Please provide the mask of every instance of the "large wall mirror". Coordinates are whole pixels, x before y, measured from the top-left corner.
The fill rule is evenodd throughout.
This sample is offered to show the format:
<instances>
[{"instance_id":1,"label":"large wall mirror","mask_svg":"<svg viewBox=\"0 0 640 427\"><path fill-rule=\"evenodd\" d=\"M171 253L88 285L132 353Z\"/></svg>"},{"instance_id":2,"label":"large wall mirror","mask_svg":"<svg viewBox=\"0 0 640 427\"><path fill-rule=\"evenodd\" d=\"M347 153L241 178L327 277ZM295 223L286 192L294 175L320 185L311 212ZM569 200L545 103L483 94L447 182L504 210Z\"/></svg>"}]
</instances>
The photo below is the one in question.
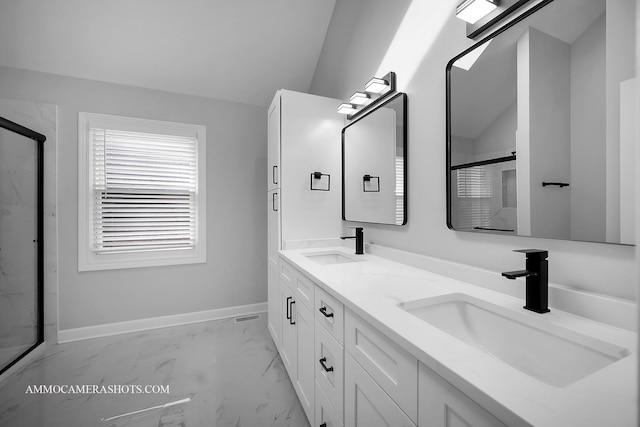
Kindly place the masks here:
<instances>
[{"instance_id":1,"label":"large wall mirror","mask_svg":"<svg viewBox=\"0 0 640 427\"><path fill-rule=\"evenodd\" d=\"M351 123L342 130L343 194L343 220L395 225L402 225L406 223L406 153L407 148L406 127L406 116L407 94L398 93L365 115Z\"/></svg>"},{"instance_id":2,"label":"large wall mirror","mask_svg":"<svg viewBox=\"0 0 640 427\"><path fill-rule=\"evenodd\" d=\"M448 226L454 230L634 245L635 225L635 115L635 0L556 0L543 2L523 16L451 60L447 67L447 170Z\"/></svg>"}]
</instances>

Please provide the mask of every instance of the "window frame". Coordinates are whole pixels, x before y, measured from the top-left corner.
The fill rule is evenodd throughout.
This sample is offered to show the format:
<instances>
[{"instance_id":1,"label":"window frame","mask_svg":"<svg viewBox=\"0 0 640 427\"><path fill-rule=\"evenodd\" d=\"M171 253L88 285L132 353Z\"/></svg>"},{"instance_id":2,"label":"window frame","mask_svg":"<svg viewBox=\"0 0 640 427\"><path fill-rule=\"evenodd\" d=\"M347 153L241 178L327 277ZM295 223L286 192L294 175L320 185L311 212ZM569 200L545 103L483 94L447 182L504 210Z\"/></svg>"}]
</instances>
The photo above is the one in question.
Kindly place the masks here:
<instances>
[{"instance_id":1,"label":"window frame","mask_svg":"<svg viewBox=\"0 0 640 427\"><path fill-rule=\"evenodd\" d=\"M78 121L78 271L90 271L174 265L206 263L206 127L202 125L180 123L85 112L79 112ZM187 249L153 250L121 253L94 253L92 246L93 239L92 230L93 204L92 171L91 167L92 157L92 144L89 133L92 127L160 134L196 137L196 173L197 179L195 201L196 211L195 218L196 234L195 248Z\"/></svg>"}]
</instances>

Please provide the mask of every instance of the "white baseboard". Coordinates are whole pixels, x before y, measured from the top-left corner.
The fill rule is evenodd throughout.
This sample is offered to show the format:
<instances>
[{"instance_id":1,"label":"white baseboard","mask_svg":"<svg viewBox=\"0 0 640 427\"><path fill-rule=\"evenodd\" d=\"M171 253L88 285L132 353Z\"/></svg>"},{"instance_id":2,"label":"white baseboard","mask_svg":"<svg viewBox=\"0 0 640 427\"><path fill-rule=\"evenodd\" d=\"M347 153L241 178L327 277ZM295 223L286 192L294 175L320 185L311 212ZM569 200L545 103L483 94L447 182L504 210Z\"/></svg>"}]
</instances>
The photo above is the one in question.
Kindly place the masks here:
<instances>
[{"instance_id":1,"label":"white baseboard","mask_svg":"<svg viewBox=\"0 0 640 427\"><path fill-rule=\"evenodd\" d=\"M165 316L99 325L70 329L58 330L58 343L65 343L126 333L143 331L153 329L177 326L247 315L267 311L267 302L258 303L204 311Z\"/></svg>"}]
</instances>

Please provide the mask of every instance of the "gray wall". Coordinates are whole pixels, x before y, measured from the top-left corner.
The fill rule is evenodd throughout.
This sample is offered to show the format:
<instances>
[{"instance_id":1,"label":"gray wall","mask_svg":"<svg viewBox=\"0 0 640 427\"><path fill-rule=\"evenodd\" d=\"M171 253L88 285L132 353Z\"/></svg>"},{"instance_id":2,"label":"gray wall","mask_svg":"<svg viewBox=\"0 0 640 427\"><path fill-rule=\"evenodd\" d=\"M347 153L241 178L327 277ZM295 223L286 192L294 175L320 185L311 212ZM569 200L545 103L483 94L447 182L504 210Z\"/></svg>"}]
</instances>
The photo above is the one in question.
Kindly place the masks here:
<instances>
[{"instance_id":1,"label":"gray wall","mask_svg":"<svg viewBox=\"0 0 640 427\"><path fill-rule=\"evenodd\" d=\"M266 108L144 89L0 67L0 97L58 104L58 175L57 194L59 221L59 330L256 303L266 301L266 217L264 213L264 202L266 167ZM207 125L207 227L208 251L206 264L115 270L79 273L77 267L77 183L78 111L83 111Z\"/></svg>"},{"instance_id":2,"label":"gray wall","mask_svg":"<svg viewBox=\"0 0 640 427\"><path fill-rule=\"evenodd\" d=\"M453 17L458 0L444 0L440 2L413 2L409 8L410 12L421 3L429 4L433 9L421 15L417 9L403 21L409 0L393 2L394 12L388 13L389 2L382 0L368 0L365 8L367 17L351 27L347 19L333 20L328 30L333 37L325 44L311 88L312 93L346 99L376 73L390 45L403 51L391 68L398 73L399 88L409 95L408 135L409 175L408 225L404 227L365 225L365 236L367 241L417 253L477 266L498 272L524 267L524 257L510 251L520 248L539 247L550 251L550 280L559 284L635 300L637 284L634 247L507 236L454 232L446 228L445 167L445 67L448 61L473 43L465 35L465 23ZM402 22L414 33L403 46L391 42ZM337 1L334 16L343 10L357 16L351 9L358 5ZM415 69L415 58L422 58ZM377 38L379 34L385 35L384 41ZM360 59L366 53L366 60Z\"/></svg>"}]
</instances>

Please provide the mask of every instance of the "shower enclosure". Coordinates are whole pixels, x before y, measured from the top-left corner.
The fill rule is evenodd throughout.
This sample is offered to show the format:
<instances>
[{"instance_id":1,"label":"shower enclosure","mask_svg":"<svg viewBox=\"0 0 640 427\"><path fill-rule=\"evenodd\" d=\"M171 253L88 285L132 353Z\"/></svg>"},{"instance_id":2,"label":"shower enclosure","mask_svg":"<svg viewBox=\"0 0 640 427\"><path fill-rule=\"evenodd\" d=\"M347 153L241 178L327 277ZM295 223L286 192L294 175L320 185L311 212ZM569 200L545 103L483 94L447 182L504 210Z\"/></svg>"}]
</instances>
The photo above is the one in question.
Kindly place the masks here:
<instances>
[{"instance_id":1,"label":"shower enclosure","mask_svg":"<svg viewBox=\"0 0 640 427\"><path fill-rule=\"evenodd\" d=\"M0 117L0 375L44 341L43 274L43 146L45 136L4 118Z\"/></svg>"}]
</instances>

